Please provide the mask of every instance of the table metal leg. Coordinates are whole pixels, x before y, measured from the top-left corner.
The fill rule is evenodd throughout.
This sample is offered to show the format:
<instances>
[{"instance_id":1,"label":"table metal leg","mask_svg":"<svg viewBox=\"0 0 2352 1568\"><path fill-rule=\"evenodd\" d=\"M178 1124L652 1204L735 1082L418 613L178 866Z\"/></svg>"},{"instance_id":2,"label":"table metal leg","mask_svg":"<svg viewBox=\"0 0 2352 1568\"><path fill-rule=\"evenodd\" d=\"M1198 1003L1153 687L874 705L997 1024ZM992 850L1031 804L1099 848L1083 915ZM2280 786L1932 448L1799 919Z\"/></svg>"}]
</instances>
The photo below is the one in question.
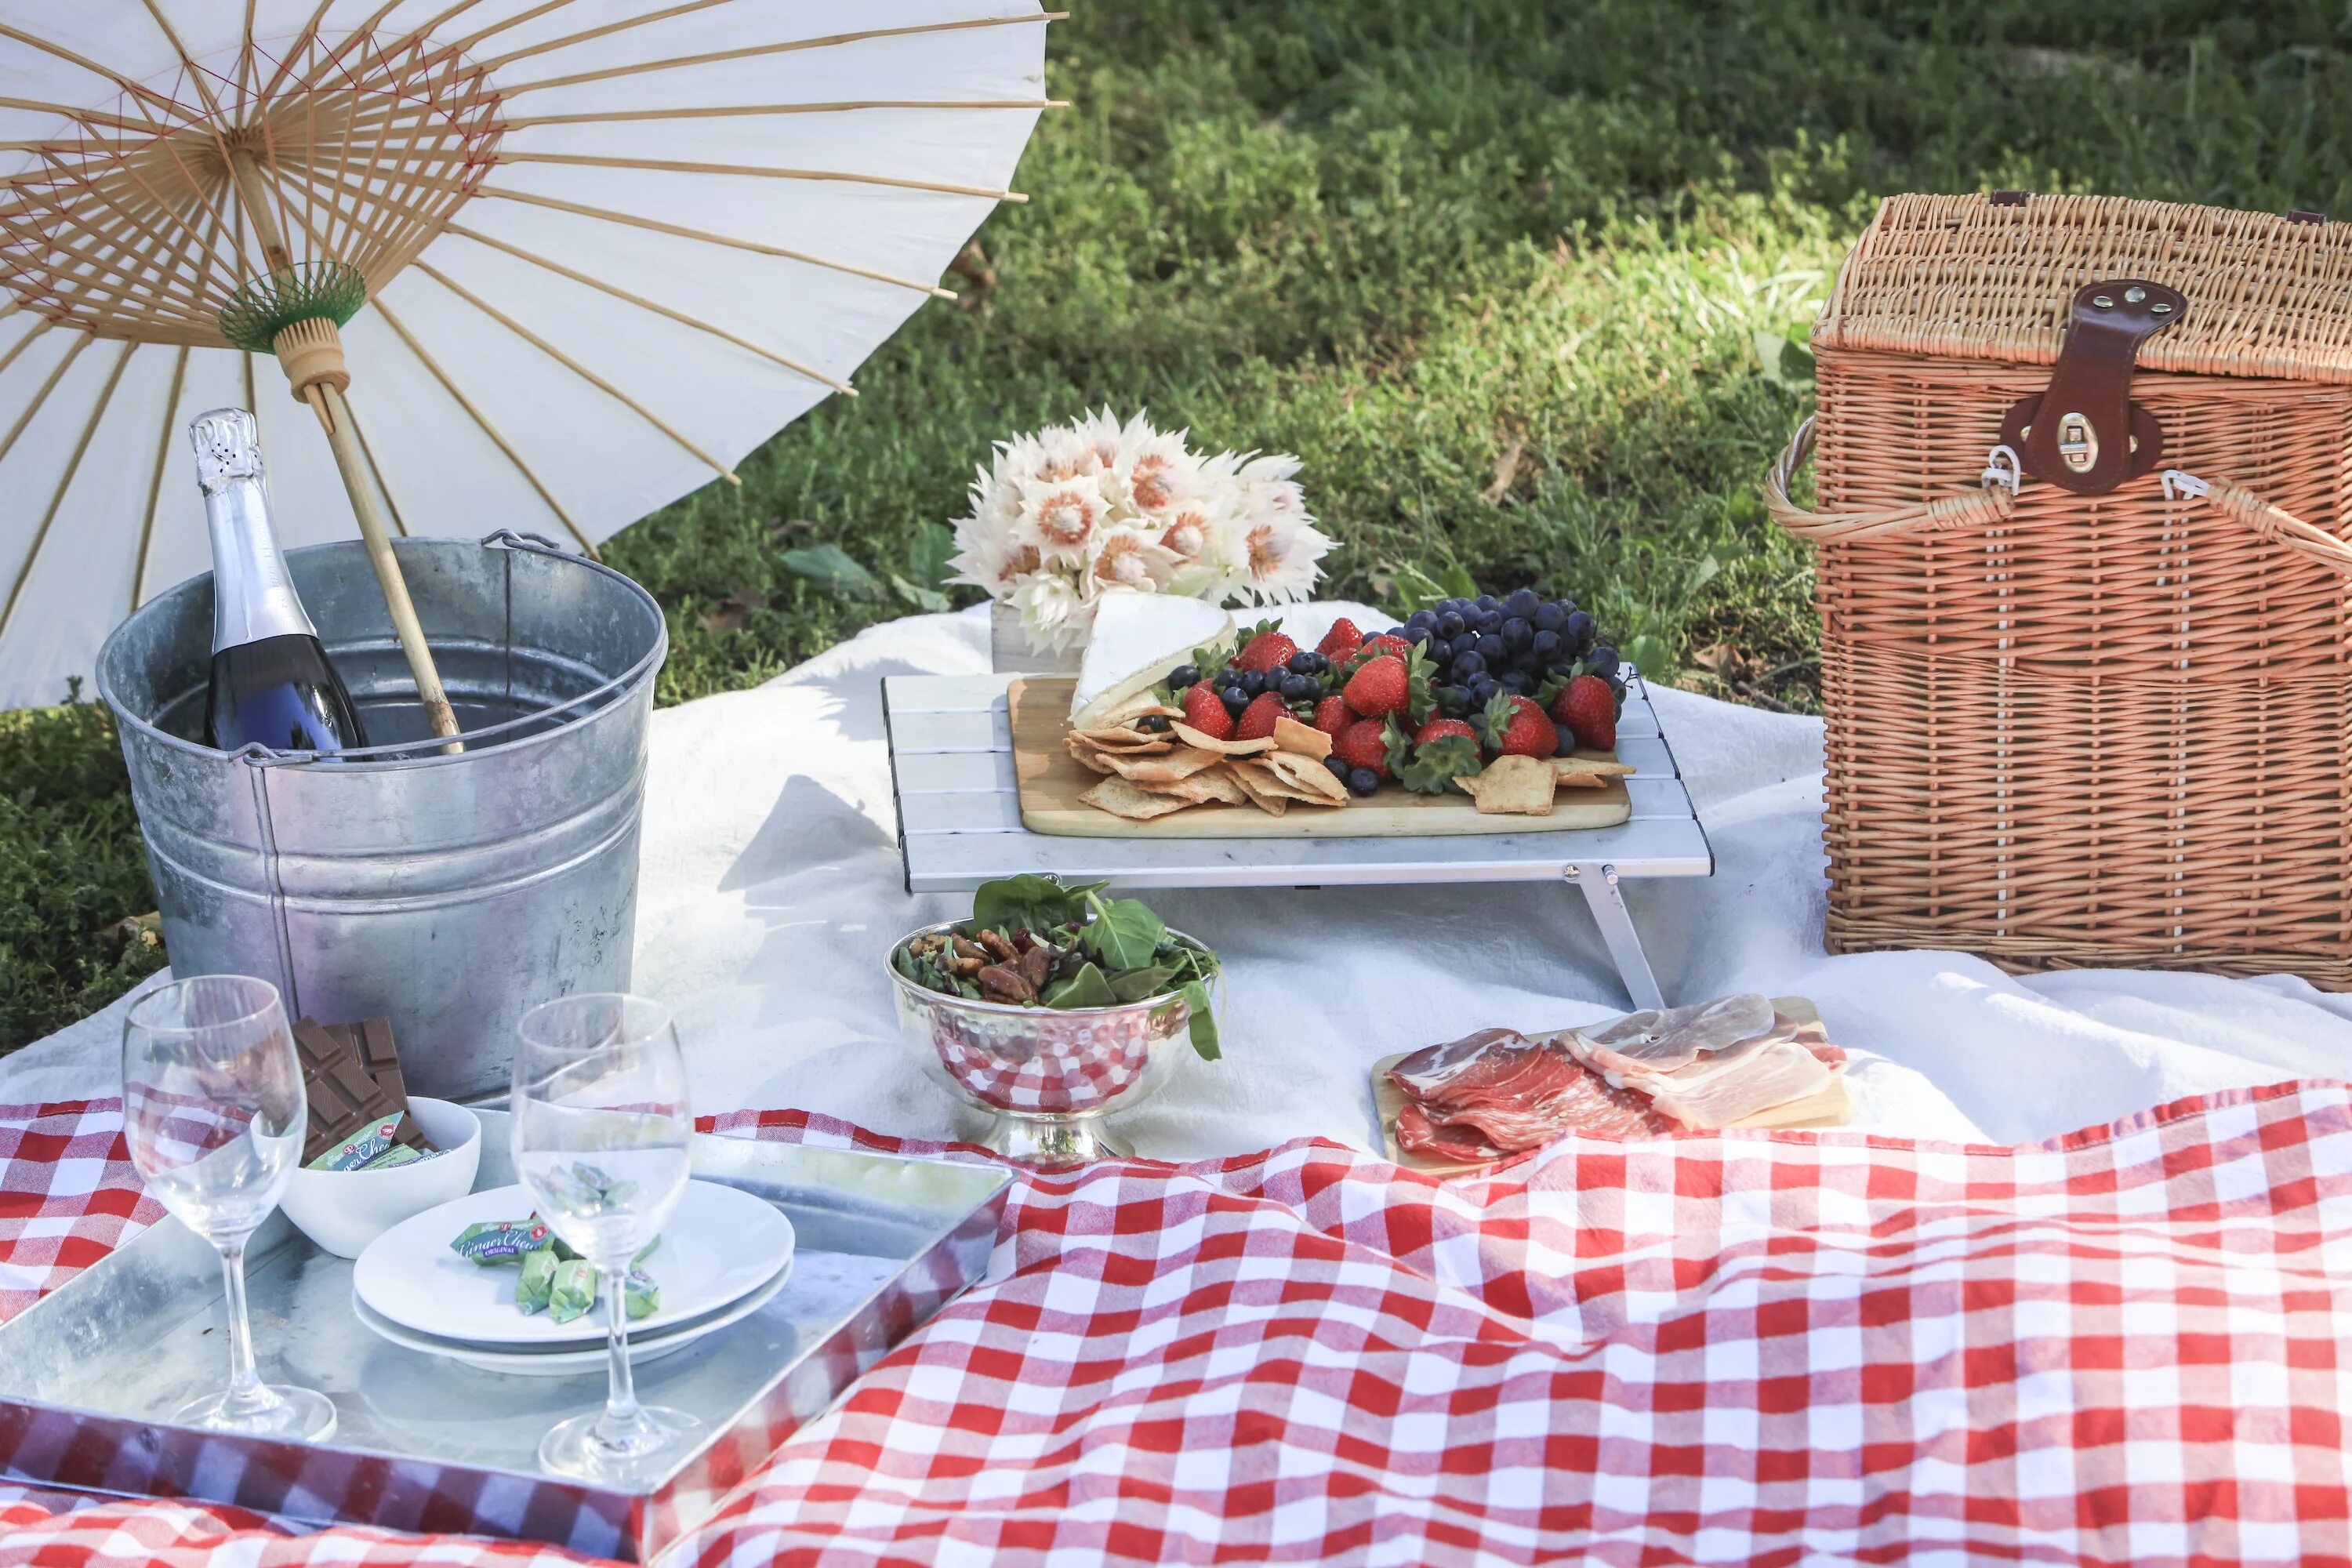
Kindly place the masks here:
<instances>
[{"instance_id":1,"label":"table metal leg","mask_svg":"<svg viewBox=\"0 0 2352 1568\"><path fill-rule=\"evenodd\" d=\"M1616 868L1607 864L1575 864L1567 868L1567 878L1582 891L1634 1008L1663 1008L1665 1004L1622 895Z\"/></svg>"}]
</instances>

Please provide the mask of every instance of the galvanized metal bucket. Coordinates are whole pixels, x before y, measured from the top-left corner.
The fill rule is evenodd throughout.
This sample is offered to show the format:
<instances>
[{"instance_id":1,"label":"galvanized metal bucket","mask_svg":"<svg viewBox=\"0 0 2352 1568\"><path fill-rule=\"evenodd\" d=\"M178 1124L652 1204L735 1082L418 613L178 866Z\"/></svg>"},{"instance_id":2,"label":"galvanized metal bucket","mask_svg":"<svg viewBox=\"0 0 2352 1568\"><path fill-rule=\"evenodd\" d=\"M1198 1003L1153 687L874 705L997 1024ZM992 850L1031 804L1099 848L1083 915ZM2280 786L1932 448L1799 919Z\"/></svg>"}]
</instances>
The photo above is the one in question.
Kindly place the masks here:
<instances>
[{"instance_id":1,"label":"galvanized metal bucket","mask_svg":"<svg viewBox=\"0 0 2352 1568\"><path fill-rule=\"evenodd\" d=\"M572 992L625 990L630 980L647 722L667 635L658 605L616 571L504 531L479 542L410 538L394 545L463 730L464 752L443 754L418 702L362 544L352 541L289 551L293 580L375 744L335 756L210 750L200 743L211 649L211 576L198 576L149 601L111 635L100 652L96 682L118 725L174 973L244 973L276 982L290 1013L332 1021L389 1017L411 1091L446 1098L478 1097L505 1087L516 1020L532 1005Z\"/></svg>"}]
</instances>

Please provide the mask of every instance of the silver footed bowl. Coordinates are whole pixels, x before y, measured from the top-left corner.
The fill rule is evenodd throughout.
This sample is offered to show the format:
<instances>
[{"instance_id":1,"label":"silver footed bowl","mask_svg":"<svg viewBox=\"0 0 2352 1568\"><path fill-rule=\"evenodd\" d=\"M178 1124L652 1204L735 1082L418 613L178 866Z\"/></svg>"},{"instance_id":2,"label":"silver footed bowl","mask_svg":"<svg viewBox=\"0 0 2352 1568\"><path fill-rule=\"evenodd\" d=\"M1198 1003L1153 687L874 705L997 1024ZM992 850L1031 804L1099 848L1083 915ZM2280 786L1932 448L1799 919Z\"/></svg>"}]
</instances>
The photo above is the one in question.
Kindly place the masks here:
<instances>
[{"instance_id":1,"label":"silver footed bowl","mask_svg":"<svg viewBox=\"0 0 2352 1568\"><path fill-rule=\"evenodd\" d=\"M1105 1007L1062 1009L970 1000L931 990L901 975L886 953L883 964L894 986L901 1037L926 1073L965 1102L994 1117L982 1142L991 1150L1024 1163L1056 1169L1134 1152L1105 1129L1103 1118L1144 1101L1163 1084L1179 1056L1190 1052L1191 1006L1180 992ZM891 946L891 954L920 936L948 933L961 921L948 921L909 931Z\"/></svg>"}]
</instances>

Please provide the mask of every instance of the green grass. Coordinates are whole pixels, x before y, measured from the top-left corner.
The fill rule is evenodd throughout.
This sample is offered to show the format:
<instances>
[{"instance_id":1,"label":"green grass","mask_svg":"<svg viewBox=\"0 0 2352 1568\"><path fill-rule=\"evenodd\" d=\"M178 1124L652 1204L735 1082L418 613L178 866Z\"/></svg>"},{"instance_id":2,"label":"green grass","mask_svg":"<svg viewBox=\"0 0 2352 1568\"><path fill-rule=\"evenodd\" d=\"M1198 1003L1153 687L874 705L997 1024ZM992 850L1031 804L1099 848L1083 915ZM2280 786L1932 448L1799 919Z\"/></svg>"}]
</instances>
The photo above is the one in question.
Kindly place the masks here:
<instances>
[{"instance_id":1,"label":"green grass","mask_svg":"<svg viewBox=\"0 0 2352 1568\"><path fill-rule=\"evenodd\" d=\"M1752 484L1811 401L1801 335L1844 247L1886 192L2023 186L2352 214L2352 38L2339 7L2125 0L1975 5L1766 0L1722 7L1683 0L1095 0L1052 34L1051 89L1077 105L1044 121L1018 176L1033 203L997 213L980 236L995 287L924 310L858 374L861 398L831 400L743 464L740 490L712 485L623 533L609 553L668 606L674 646L661 696L673 701L760 681L904 605L843 598L791 574L783 552L834 543L880 573L905 572L917 527L959 515L971 468L996 437L1104 403L1192 429L1201 444L1297 451L1313 507L1341 544L1328 563L1339 592L1372 594L1386 563L1465 568L1486 585L1549 584L1596 607L1622 641L1646 635L1691 686L1803 710L1814 705L1810 562L1765 520ZM138 972L98 930L149 905L135 836L104 728L85 711L0 721L0 1048L78 1016ZM702 625L730 600L752 605L735 626Z\"/></svg>"}]
</instances>

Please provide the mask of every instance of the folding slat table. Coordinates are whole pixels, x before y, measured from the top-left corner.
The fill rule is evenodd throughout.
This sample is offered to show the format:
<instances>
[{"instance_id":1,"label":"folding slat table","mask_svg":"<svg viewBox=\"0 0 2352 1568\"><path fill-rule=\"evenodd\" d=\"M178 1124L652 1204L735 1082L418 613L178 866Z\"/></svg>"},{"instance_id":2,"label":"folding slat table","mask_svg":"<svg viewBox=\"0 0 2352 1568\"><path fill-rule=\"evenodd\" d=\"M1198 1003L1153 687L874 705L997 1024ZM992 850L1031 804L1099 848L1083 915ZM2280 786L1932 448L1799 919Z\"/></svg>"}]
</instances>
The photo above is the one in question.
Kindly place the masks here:
<instances>
[{"instance_id":1,"label":"folding slat table","mask_svg":"<svg viewBox=\"0 0 2352 1568\"><path fill-rule=\"evenodd\" d=\"M911 892L969 890L992 879L1025 873L1140 888L1312 887L1447 882L1565 880L1580 890L1633 1005L1654 1008L1664 1002L1621 893L1621 882L1633 879L1711 875L1714 857L1641 680L1632 679L1618 730L1617 755L1638 770L1625 781L1633 815L1619 826L1573 831L1423 837L1187 839L1072 837L1035 834L1024 826L1018 805L1007 696L1013 674L966 677L889 677L882 682L907 888Z\"/></svg>"}]
</instances>

